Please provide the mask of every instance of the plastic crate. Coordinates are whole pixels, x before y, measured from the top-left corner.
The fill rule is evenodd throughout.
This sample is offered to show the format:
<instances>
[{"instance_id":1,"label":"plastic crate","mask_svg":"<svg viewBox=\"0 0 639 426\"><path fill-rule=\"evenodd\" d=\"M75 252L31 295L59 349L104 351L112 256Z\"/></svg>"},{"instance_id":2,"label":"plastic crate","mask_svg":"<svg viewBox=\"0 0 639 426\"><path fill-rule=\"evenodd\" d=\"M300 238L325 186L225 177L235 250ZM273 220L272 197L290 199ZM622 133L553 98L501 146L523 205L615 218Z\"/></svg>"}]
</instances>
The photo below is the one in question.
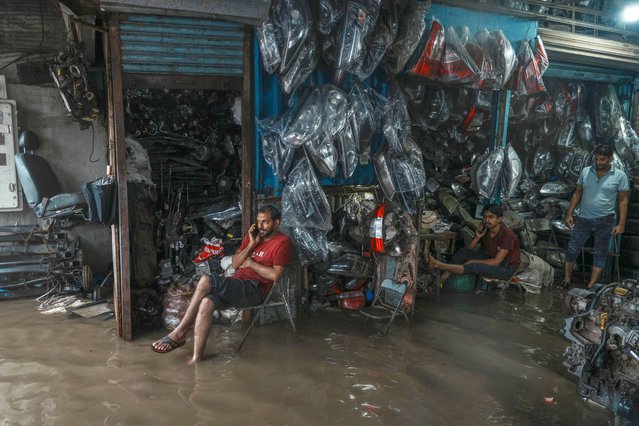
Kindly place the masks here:
<instances>
[{"instance_id":1,"label":"plastic crate","mask_svg":"<svg viewBox=\"0 0 639 426\"><path fill-rule=\"evenodd\" d=\"M475 275L456 275L452 274L446 282L444 288L451 291L460 292L472 292L475 287L477 276Z\"/></svg>"}]
</instances>

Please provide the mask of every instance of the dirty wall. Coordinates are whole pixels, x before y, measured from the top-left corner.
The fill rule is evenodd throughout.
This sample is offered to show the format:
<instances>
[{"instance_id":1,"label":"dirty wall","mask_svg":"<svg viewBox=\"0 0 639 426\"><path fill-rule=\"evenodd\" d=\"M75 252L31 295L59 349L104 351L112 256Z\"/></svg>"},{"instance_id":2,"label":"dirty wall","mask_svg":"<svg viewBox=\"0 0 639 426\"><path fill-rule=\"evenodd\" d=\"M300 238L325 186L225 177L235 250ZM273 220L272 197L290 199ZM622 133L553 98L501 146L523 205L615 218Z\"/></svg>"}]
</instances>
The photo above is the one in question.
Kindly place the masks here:
<instances>
[{"instance_id":1,"label":"dirty wall","mask_svg":"<svg viewBox=\"0 0 639 426\"><path fill-rule=\"evenodd\" d=\"M85 130L80 130L78 124L70 120L58 90L54 88L14 84L7 84L8 99L17 101L18 123L20 128L34 131L40 137L40 147L36 153L46 159L59 180L62 190L66 192L80 192L81 185L105 174L107 161L106 147L107 135L106 129L97 123ZM70 238L80 236L84 261L95 272L105 272L112 261L110 228L94 224L80 224L69 231ZM23 212L0 212L0 225L21 225L37 223L37 219L31 208L24 202Z\"/></svg>"}]
</instances>

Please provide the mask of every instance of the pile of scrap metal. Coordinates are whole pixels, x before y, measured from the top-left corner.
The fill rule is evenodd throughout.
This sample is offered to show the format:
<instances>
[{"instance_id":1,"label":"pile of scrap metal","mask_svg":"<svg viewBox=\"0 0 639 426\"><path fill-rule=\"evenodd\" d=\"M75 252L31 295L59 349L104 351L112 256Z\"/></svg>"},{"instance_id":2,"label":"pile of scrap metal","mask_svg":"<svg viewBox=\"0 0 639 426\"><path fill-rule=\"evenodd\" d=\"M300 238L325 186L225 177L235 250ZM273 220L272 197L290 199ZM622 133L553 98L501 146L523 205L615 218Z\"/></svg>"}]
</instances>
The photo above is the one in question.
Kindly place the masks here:
<instances>
[{"instance_id":1,"label":"pile of scrap metal","mask_svg":"<svg viewBox=\"0 0 639 426\"><path fill-rule=\"evenodd\" d=\"M241 129L234 121L231 111L237 92L225 92L176 90L128 89L125 94L127 132L137 138L127 137L127 174L129 202L132 261L132 290L133 320L136 324L147 325L157 323L160 318L164 294L168 288L193 279L205 267L213 272L220 270L218 256L202 260L198 253L215 241L234 249L234 239L241 238L241 210L237 198L240 188L241 152Z\"/></svg>"},{"instance_id":2,"label":"pile of scrap metal","mask_svg":"<svg viewBox=\"0 0 639 426\"><path fill-rule=\"evenodd\" d=\"M564 364L570 372L578 377L577 392L585 399L610 409L616 417L615 424L628 426L639 424L639 286L636 280L626 280L603 286L598 284L592 289L571 289L566 300L566 304L570 311L560 332L571 344L564 350Z\"/></svg>"},{"instance_id":3,"label":"pile of scrap metal","mask_svg":"<svg viewBox=\"0 0 639 426\"><path fill-rule=\"evenodd\" d=\"M0 300L28 297L34 297L52 294L79 293L90 296L93 289L92 274L89 266L83 266L82 255L79 238L71 240L66 232L41 229L35 225L0 226Z\"/></svg>"}]
</instances>

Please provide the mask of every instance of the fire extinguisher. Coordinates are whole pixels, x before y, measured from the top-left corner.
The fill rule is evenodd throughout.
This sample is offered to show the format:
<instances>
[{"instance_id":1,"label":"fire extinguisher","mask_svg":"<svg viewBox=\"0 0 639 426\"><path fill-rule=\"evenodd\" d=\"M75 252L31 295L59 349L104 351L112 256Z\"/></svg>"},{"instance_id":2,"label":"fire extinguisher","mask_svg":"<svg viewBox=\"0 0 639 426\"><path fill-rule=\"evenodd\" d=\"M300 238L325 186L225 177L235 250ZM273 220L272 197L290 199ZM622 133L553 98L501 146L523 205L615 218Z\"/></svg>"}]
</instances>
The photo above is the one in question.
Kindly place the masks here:
<instances>
[{"instance_id":1,"label":"fire extinguisher","mask_svg":"<svg viewBox=\"0 0 639 426\"><path fill-rule=\"evenodd\" d=\"M383 203L378 206L376 210L373 218L370 223L369 234L370 239L371 237L370 248L371 252L376 253L384 253L385 251L383 238L384 220L384 216L385 204Z\"/></svg>"}]
</instances>

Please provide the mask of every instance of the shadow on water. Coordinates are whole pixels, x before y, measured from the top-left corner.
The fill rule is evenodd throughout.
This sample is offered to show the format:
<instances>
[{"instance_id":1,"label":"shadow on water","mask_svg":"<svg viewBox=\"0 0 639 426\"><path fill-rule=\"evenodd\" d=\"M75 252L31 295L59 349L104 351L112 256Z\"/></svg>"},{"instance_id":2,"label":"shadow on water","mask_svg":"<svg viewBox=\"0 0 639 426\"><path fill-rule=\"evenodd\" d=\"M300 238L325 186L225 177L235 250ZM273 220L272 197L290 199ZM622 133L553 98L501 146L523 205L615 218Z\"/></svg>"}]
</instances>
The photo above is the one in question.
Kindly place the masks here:
<instances>
[{"instance_id":1,"label":"shadow on water","mask_svg":"<svg viewBox=\"0 0 639 426\"><path fill-rule=\"evenodd\" d=\"M309 319L297 320L298 334L291 333L284 323L257 328L239 355L232 350L240 337L239 329L215 327L210 336L206 360L193 368L185 365L191 353L191 342L169 354L157 354L148 348L151 342L162 335L161 329L126 343L115 338L113 321L67 319L62 315L45 316L38 313L32 301L2 302L0 312L3 344L0 348L0 417L3 425L57 425L80 424L115 425L162 424L199 425L250 425L273 424L308 425L394 424L427 425L604 425L613 424L606 410L592 408L576 396L575 380L562 365L562 352L567 343L559 337L562 299L560 291L503 300L490 296L478 297L466 294L445 294L438 300L419 300L413 328L409 330L402 318L397 319L388 336L380 336L374 322L366 322L358 313L328 310Z\"/></svg>"}]
</instances>

